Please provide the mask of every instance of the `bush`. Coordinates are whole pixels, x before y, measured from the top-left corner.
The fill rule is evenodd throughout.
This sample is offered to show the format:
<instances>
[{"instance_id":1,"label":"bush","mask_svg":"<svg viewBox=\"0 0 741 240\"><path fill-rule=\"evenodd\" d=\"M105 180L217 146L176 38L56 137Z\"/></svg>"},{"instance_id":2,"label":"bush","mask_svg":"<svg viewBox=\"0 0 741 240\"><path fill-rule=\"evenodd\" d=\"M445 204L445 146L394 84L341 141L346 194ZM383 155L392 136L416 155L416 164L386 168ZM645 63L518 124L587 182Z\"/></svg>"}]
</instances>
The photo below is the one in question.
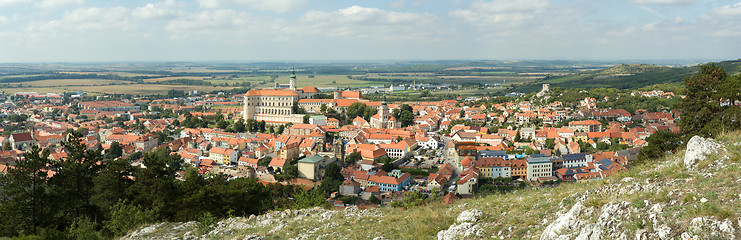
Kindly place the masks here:
<instances>
[{"instance_id":1,"label":"bush","mask_svg":"<svg viewBox=\"0 0 741 240\"><path fill-rule=\"evenodd\" d=\"M213 230L214 229L214 225L218 222L218 218L209 212L205 212L198 220L198 226L197 230L199 234L199 235L203 235L207 234Z\"/></svg>"},{"instance_id":2,"label":"bush","mask_svg":"<svg viewBox=\"0 0 741 240\"><path fill-rule=\"evenodd\" d=\"M144 210L141 206L130 204L120 201L110 208L110 220L104 221L104 233L110 237L121 236L125 235L130 230L145 224L155 222L156 218L153 210Z\"/></svg>"}]
</instances>

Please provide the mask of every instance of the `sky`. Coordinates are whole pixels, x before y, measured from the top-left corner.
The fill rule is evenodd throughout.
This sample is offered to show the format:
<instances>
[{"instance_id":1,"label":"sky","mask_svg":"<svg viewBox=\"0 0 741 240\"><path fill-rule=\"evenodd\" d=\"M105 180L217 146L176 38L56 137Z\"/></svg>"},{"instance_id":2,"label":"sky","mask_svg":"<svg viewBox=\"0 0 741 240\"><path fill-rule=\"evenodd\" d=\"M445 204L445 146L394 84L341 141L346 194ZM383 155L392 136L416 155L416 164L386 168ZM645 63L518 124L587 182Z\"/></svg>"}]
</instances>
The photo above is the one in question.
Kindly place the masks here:
<instances>
[{"instance_id":1,"label":"sky","mask_svg":"<svg viewBox=\"0 0 741 240\"><path fill-rule=\"evenodd\" d=\"M738 59L741 55L741 0L449 0L161 0L0 0L0 63L33 62L206 61L423 60L598 60L641 59Z\"/></svg>"}]
</instances>

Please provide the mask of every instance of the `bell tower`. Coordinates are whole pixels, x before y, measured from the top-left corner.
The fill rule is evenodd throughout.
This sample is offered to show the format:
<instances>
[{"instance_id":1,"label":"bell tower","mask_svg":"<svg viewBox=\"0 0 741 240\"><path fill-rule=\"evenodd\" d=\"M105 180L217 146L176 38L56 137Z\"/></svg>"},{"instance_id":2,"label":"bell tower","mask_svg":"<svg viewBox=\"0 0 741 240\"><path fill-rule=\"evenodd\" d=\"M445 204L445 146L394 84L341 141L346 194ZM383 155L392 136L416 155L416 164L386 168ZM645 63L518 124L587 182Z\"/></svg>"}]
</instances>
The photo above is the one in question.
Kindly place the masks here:
<instances>
[{"instance_id":1,"label":"bell tower","mask_svg":"<svg viewBox=\"0 0 741 240\"><path fill-rule=\"evenodd\" d=\"M295 69L292 69L292 73L290 77L289 85L289 89L292 91L295 91L296 89L296 80Z\"/></svg>"}]
</instances>

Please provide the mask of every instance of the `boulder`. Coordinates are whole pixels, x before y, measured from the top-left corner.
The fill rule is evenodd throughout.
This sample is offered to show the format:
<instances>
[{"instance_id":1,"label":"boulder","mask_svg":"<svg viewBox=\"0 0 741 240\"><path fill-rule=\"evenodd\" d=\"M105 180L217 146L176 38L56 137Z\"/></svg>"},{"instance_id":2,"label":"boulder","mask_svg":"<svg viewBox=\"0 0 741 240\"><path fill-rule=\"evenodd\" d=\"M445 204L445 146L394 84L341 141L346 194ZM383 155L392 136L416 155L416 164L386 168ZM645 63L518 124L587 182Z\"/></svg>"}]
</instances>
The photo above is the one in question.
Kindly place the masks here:
<instances>
[{"instance_id":1,"label":"boulder","mask_svg":"<svg viewBox=\"0 0 741 240\"><path fill-rule=\"evenodd\" d=\"M461 223L462 222L474 222L478 221L483 214L483 212L477 209L468 209L470 210L465 210L458 216L457 221L457 222Z\"/></svg>"},{"instance_id":2,"label":"boulder","mask_svg":"<svg viewBox=\"0 0 741 240\"><path fill-rule=\"evenodd\" d=\"M693 169L699 161L705 160L706 155L716 153L721 150L725 149L721 144L716 142L710 138L705 138L698 136L693 136L687 144L684 160L684 164L686 168Z\"/></svg>"},{"instance_id":3,"label":"boulder","mask_svg":"<svg viewBox=\"0 0 741 240\"><path fill-rule=\"evenodd\" d=\"M473 237L480 236L482 232L481 227L474 222L478 221L483 215L483 212L477 209L471 209L465 210L459 214L457 219L457 223L452 224L447 230L443 230L437 233L438 240L468 239Z\"/></svg>"}]
</instances>

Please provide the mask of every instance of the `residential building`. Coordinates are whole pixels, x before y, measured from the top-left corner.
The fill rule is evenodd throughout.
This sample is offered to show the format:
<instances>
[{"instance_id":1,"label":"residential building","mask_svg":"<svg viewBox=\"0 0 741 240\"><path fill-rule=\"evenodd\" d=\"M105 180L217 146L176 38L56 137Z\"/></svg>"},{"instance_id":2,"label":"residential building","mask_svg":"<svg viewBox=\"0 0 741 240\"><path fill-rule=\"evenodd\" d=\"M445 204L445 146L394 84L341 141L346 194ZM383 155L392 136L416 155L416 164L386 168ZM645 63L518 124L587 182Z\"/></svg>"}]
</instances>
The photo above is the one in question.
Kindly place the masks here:
<instances>
[{"instance_id":1,"label":"residential building","mask_svg":"<svg viewBox=\"0 0 741 240\"><path fill-rule=\"evenodd\" d=\"M238 152L233 149L230 149L214 147L209 150L209 158L215 162L219 164L226 165L233 163L237 163L238 157Z\"/></svg>"},{"instance_id":2,"label":"residential building","mask_svg":"<svg viewBox=\"0 0 741 240\"><path fill-rule=\"evenodd\" d=\"M299 177L307 179L316 180L323 178L324 173L324 169L330 164L336 161L336 158L328 158L317 155L313 155L302 159L298 161L298 165Z\"/></svg>"},{"instance_id":3,"label":"residential building","mask_svg":"<svg viewBox=\"0 0 741 240\"><path fill-rule=\"evenodd\" d=\"M527 179L531 181L536 181L540 178L549 178L553 176L553 173L551 157L548 157L541 154L537 154L531 156L527 158Z\"/></svg>"}]
</instances>

